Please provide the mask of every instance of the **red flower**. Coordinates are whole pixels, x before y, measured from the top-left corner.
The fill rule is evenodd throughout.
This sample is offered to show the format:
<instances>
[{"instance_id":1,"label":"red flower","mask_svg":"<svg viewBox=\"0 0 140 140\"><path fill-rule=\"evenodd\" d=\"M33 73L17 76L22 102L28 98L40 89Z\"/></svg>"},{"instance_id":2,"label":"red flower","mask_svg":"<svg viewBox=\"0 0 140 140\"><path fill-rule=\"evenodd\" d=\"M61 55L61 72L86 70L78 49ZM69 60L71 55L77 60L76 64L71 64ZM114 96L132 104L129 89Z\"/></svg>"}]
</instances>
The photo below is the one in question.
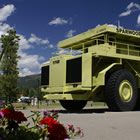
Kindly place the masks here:
<instances>
[{"instance_id":1,"label":"red flower","mask_svg":"<svg viewBox=\"0 0 140 140\"><path fill-rule=\"evenodd\" d=\"M57 123L56 119L55 121L53 117L45 117L44 119L40 121L40 124L45 124L49 126L50 127L52 127L52 124L56 124Z\"/></svg>"},{"instance_id":2,"label":"red flower","mask_svg":"<svg viewBox=\"0 0 140 140\"><path fill-rule=\"evenodd\" d=\"M72 131L73 134L75 130L73 125L68 125L69 132L70 131Z\"/></svg>"},{"instance_id":3,"label":"red flower","mask_svg":"<svg viewBox=\"0 0 140 140\"><path fill-rule=\"evenodd\" d=\"M14 120L18 121L19 122L23 121L27 121L27 119L22 112L18 111L15 111L15 115Z\"/></svg>"},{"instance_id":4,"label":"red flower","mask_svg":"<svg viewBox=\"0 0 140 140\"><path fill-rule=\"evenodd\" d=\"M9 109L7 108L3 110L2 111L5 117L9 120L14 120L14 113L15 113L14 109Z\"/></svg>"},{"instance_id":5,"label":"red flower","mask_svg":"<svg viewBox=\"0 0 140 140\"><path fill-rule=\"evenodd\" d=\"M65 140L63 139L68 138L68 136L66 130L63 125L56 121L56 119L55 121L53 117L47 117L40 121L40 124L44 124L48 125L48 129L49 135L48 136L50 140Z\"/></svg>"},{"instance_id":6,"label":"red flower","mask_svg":"<svg viewBox=\"0 0 140 140\"><path fill-rule=\"evenodd\" d=\"M27 121L27 119L22 112L18 111L13 110L15 109L10 109L6 108L8 109L3 109L2 111L5 117L9 120L14 120L18 122L25 121Z\"/></svg>"},{"instance_id":7,"label":"red flower","mask_svg":"<svg viewBox=\"0 0 140 140\"><path fill-rule=\"evenodd\" d=\"M48 132L51 133L47 136L49 136L50 140L65 140L63 139L68 138L68 136L66 130L62 124L56 123L58 124L53 124L51 125L53 126L48 128Z\"/></svg>"}]
</instances>

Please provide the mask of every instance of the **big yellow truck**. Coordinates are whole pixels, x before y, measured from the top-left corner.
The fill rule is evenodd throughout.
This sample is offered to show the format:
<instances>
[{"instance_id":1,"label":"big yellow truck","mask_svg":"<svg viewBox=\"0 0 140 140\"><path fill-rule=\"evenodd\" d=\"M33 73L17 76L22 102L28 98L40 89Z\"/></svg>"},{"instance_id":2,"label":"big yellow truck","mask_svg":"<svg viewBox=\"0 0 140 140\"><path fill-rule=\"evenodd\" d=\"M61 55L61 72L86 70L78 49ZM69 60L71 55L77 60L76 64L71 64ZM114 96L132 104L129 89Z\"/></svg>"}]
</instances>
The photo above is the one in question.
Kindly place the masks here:
<instances>
[{"instance_id":1,"label":"big yellow truck","mask_svg":"<svg viewBox=\"0 0 140 140\"><path fill-rule=\"evenodd\" d=\"M139 99L140 79L140 31L130 30L119 27L112 26L105 24L75 36L59 42L59 47L66 50L69 54L60 55L50 58L49 63L42 64L41 81L41 91L45 93L44 97L48 100L59 100L61 104L65 109L70 110L81 110L86 104L89 100L102 102L106 102L109 108L114 111L129 111L138 108L140 103Z\"/></svg>"}]
</instances>

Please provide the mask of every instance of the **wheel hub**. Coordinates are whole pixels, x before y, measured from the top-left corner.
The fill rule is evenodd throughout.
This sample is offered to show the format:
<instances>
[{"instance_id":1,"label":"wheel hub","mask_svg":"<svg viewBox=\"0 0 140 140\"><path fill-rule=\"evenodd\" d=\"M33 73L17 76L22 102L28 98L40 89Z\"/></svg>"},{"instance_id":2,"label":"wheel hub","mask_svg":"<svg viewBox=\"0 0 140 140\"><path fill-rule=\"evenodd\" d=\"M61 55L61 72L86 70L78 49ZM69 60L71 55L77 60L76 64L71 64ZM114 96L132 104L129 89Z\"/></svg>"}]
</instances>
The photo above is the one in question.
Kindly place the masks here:
<instances>
[{"instance_id":1,"label":"wheel hub","mask_svg":"<svg viewBox=\"0 0 140 140\"><path fill-rule=\"evenodd\" d=\"M132 86L128 80L125 80L121 82L119 89L119 92L120 98L123 100L121 101L128 102L132 99L133 94L133 90Z\"/></svg>"}]
</instances>

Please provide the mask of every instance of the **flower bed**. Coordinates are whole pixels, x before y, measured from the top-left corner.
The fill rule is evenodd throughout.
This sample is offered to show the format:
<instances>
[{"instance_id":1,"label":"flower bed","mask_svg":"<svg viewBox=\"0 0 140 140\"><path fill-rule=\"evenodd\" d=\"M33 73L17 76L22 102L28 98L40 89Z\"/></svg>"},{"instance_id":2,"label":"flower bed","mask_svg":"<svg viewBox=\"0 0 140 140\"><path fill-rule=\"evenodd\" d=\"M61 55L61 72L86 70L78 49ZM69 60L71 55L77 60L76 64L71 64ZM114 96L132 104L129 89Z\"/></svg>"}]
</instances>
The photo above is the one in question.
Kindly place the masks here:
<instances>
[{"instance_id":1,"label":"flower bed","mask_svg":"<svg viewBox=\"0 0 140 140\"><path fill-rule=\"evenodd\" d=\"M41 117L41 112L37 111L32 111L33 114L26 118L22 112L20 111L16 111L10 106L0 111L0 140L67 140L73 138L77 136L83 137L84 135L82 130L78 127L76 129L72 126L74 125L69 125L66 127L58 121L58 113L55 111L48 112L46 111L43 112L43 117ZM23 125L22 122L27 121L28 118L32 118L33 124L34 124L31 128L29 123Z\"/></svg>"}]
</instances>

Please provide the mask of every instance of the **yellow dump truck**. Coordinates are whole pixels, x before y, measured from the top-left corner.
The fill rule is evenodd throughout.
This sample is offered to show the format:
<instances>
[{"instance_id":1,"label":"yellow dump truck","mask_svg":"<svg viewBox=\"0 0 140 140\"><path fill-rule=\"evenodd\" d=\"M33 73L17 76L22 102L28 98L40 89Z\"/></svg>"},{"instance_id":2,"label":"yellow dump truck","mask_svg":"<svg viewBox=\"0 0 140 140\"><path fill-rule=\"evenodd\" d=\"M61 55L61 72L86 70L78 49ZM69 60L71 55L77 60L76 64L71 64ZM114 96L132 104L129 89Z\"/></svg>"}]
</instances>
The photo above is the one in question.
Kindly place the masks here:
<instances>
[{"instance_id":1,"label":"yellow dump truck","mask_svg":"<svg viewBox=\"0 0 140 140\"><path fill-rule=\"evenodd\" d=\"M66 50L69 54L60 55L50 58L49 63L42 64L41 81L41 91L45 93L44 98L54 100L59 100L61 104L65 109L70 110L81 110L86 104L89 100L102 102L106 102L108 106L111 110L120 111L129 111L139 107L140 101L139 102L140 76L140 31L130 30L119 27L112 26L105 24L75 36L59 42L59 47Z\"/></svg>"}]
</instances>

